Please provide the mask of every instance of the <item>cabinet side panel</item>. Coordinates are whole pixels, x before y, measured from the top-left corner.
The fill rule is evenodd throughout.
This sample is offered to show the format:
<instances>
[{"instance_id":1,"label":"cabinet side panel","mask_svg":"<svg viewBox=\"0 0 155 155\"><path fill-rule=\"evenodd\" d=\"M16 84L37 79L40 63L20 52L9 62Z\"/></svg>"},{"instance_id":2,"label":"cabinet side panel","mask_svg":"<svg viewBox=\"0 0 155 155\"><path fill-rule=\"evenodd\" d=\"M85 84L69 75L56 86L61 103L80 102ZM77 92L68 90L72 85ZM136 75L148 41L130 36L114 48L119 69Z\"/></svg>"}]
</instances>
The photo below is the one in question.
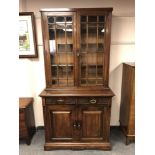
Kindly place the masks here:
<instances>
[{"instance_id":1,"label":"cabinet side panel","mask_svg":"<svg viewBox=\"0 0 155 155\"><path fill-rule=\"evenodd\" d=\"M127 128L128 123L129 119L129 115L130 103L130 95L129 95L131 87L130 86L131 79L130 74L131 71L130 70L126 65L123 65L123 72L122 83L121 98L120 114L120 122L123 127Z\"/></svg>"},{"instance_id":2,"label":"cabinet side panel","mask_svg":"<svg viewBox=\"0 0 155 155\"><path fill-rule=\"evenodd\" d=\"M135 69L133 68L131 68L132 72L131 70L132 76L131 74L132 79L131 88L131 95L130 99L131 98L130 103L130 107L129 122L129 127L128 131L129 129L129 134L132 135L136 134L135 133Z\"/></svg>"}]
</instances>

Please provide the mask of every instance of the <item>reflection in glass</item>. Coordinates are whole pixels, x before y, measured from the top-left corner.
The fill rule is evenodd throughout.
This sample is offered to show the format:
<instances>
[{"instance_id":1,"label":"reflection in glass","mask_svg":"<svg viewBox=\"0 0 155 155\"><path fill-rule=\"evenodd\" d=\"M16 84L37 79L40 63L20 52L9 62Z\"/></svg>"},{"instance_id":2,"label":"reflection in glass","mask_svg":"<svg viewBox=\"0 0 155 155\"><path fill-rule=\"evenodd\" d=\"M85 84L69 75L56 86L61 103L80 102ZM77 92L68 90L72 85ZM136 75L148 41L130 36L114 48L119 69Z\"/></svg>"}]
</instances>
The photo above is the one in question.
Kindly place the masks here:
<instances>
[{"instance_id":1,"label":"reflection in glass","mask_svg":"<svg viewBox=\"0 0 155 155\"><path fill-rule=\"evenodd\" d=\"M55 17L48 17L48 23L54 23L54 21Z\"/></svg>"}]
</instances>

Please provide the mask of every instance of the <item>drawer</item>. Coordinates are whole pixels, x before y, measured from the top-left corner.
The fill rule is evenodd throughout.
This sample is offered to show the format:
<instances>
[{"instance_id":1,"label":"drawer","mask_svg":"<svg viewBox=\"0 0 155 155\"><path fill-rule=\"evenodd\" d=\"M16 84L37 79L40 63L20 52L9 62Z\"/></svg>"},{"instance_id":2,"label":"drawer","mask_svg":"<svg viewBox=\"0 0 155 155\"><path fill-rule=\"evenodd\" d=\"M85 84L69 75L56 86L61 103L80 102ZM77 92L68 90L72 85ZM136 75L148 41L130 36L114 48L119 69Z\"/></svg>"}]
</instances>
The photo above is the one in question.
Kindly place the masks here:
<instances>
[{"instance_id":1,"label":"drawer","mask_svg":"<svg viewBox=\"0 0 155 155\"><path fill-rule=\"evenodd\" d=\"M19 129L26 129L26 126L25 121L20 121L19 124Z\"/></svg>"},{"instance_id":2,"label":"drawer","mask_svg":"<svg viewBox=\"0 0 155 155\"><path fill-rule=\"evenodd\" d=\"M102 97L79 97L78 100L78 104L109 104L110 102L110 98Z\"/></svg>"},{"instance_id":3,"label":"drawer","mask_svg":"<svg viewBox=\"0 0 155 155\"><path fill-rule=\"evenodd\" d=\"M75 104L76 102L75 98L73 97L50 97L45 99L46 104Z\"/></svg>"},{"instance_id":4,"label":"drawer","mask_svg":"<svg viewBox=\"0 0 155 155\"><path fill-rule=\"evenodd\" d=\"M19 115L19 121L25 121L25 114L24 110L20 110Z\"/></svg>"},{"instance_id":5,"label":"drawer","mask_svg":"<svg viewBox=\"0 0 155 155\"><path fill-rule=\"evenodd\" d=\"M28 132L26 128L20 128L19 131L19 137L20 135L19 139L20 138L28 136Z\"/></svg>"}]
</instances>

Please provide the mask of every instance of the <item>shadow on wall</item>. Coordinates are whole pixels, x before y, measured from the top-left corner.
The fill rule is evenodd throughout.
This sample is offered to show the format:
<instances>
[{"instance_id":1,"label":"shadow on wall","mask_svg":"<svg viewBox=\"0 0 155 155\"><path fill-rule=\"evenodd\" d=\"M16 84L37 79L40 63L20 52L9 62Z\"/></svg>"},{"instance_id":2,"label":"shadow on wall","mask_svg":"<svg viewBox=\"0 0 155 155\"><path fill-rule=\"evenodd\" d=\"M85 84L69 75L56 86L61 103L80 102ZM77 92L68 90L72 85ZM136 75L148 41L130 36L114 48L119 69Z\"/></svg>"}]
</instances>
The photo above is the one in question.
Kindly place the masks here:
<instances>
[{"instance_id":1,"label":"shadow on wall","mask_svg":"<svg viewBox=\"0 0 155 155\"><path fill-rule=\"evenodd\" d=\"M112 90L113 91L115 95L112 100L112 104L111 117L111 124L115 126L115 125L118 126L119 124L119 117L120 107L121 93L122 77L122 66L124 65L120 64L110 72L109 85Z\"/></svg>"}]
</instances>

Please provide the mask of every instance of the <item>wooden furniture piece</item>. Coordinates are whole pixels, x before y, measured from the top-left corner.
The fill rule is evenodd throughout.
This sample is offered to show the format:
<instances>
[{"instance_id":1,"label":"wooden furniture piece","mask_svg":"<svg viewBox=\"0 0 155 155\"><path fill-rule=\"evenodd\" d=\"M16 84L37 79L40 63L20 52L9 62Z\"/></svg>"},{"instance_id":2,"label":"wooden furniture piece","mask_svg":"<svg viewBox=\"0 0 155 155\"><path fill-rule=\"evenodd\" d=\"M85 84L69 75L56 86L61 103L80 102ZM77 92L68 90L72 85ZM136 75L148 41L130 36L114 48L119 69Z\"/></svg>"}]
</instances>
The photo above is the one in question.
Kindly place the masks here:
<instances>
[{"instance_id":1,"label":"wooden furniture piece","mask_svg":"<svg viewBox=\"0 0 155 155\"><path fill-rule=\"evenodd\" d=\"M33 106L33 98L29 98L25 97L27 98L19 98L19 138L21 139L25 139L27 144L30 145L31 141L32 138L36 130L35 125L34 117Z\"/></svg>"},{"instance_id":2,"label":"wooden furniture piece","mask_svg":"<svg viewBox=\"0 0 155 155\"><path fill-rule=\"evenodd\" d=\"M44 58L45 66L46 88L42 91L40 95L42 98L45 129L45 143L44 148L45 150L60 149L98 149L109 150L111 149L111 145L109 141L110 127L111 99L114 95L108 85L109 77L109 68L110 46L111 26L112 8L105 8L93 9L87 8L89 9L61 9L41 10L42 26L44 45Z\"/></svg>"},{"instance_id":3,"label":"wooden furniture piece","mask_svg":"<svg viewBox=\"0 0 155 155\"><path fill-rule=\"evenodd\" d=\"M122 84L121 97L120 114L120 126L122 130L126 137L126 144L129 144L129 142L134 140L135 138L135 67L134 63L123 63L123 69Z\"/></svg>"}]
</instances>

